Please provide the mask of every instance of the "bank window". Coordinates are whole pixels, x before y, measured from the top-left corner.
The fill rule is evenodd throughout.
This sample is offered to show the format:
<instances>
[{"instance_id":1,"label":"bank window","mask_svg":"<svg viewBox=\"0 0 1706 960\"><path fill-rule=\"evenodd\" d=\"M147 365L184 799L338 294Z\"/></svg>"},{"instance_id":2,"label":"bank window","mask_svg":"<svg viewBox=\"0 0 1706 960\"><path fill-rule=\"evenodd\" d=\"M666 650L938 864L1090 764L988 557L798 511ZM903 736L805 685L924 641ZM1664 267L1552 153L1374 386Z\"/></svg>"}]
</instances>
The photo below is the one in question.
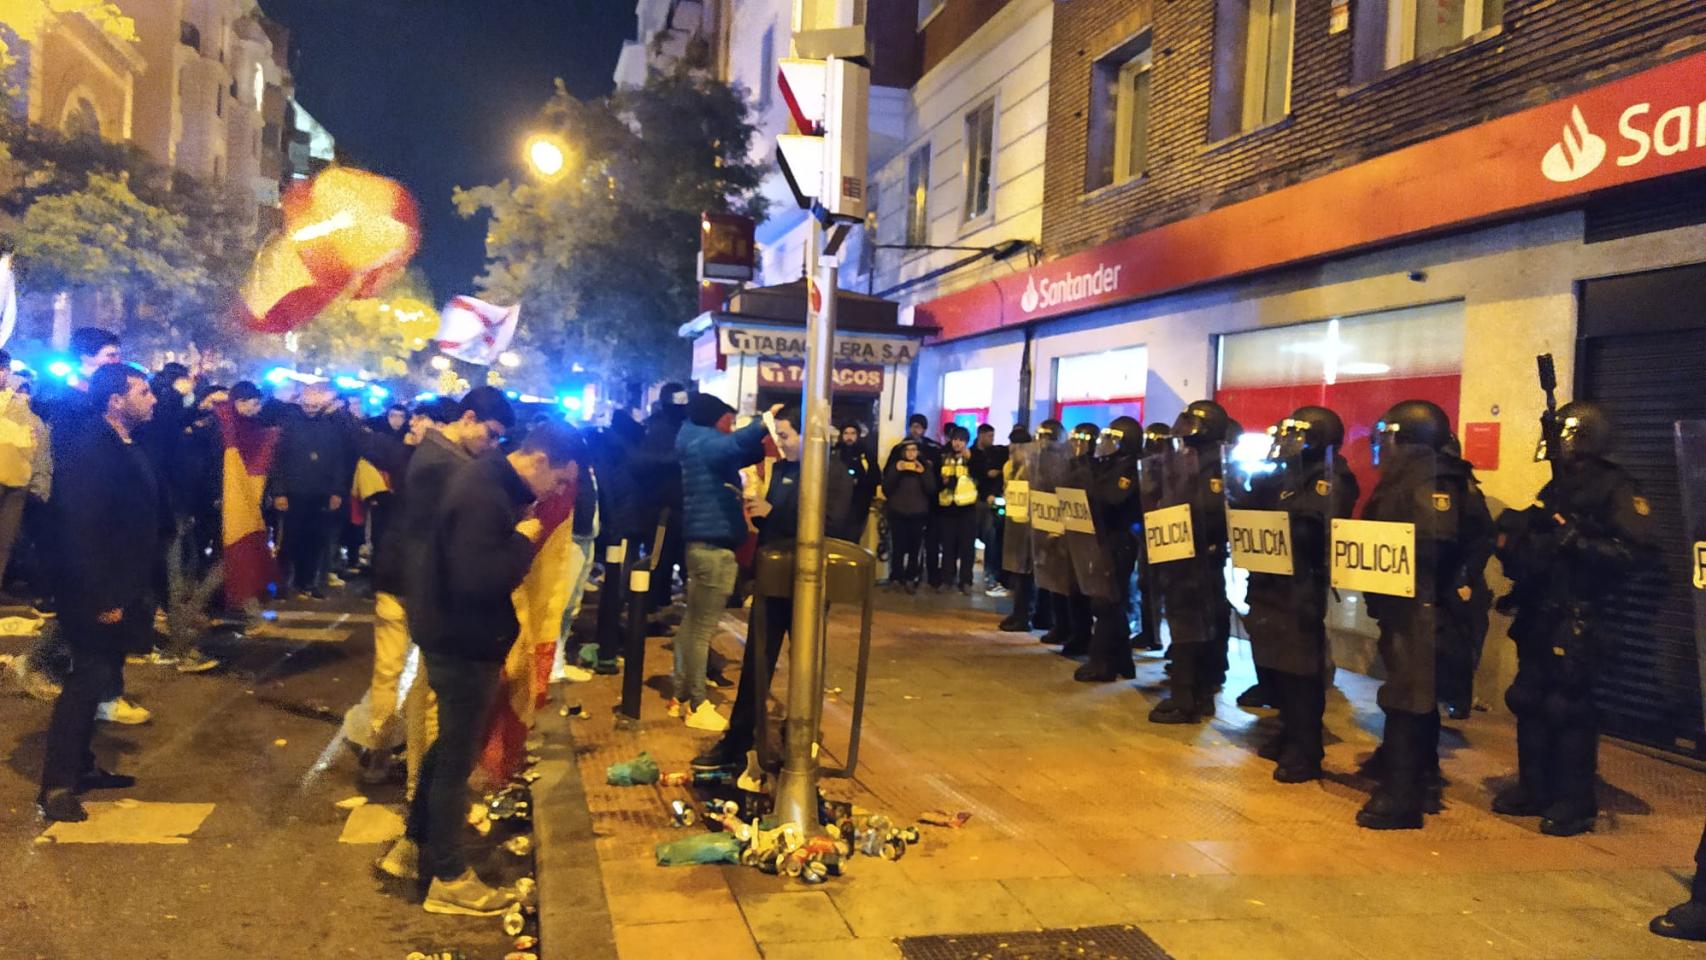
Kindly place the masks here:
<instances>
[{"instance_id":1,"label":"bank window","mask_svg":"<svg viewBox=\"0 0 1706 960\"><path fill-rule=\"evenodd\" d=\"M994 378L994 368L985 367L946 372L943 377L942 425L957 424L975 433L976 427L987 421L992 403Z\"/></svg>"},{"instance_id":2,"label":"bank window","mask_svg":"<svg viewBox=\"0 0 1706 960\"><path fill-rule=\"evenodd\" d=\"M907 159L907 199L905 244L913 246L923 246L929 243L928 198L930 170L930 146L926 144L914 151Z\"/></svg>"},{"instance_id":3,"label":"bank window","mask_svg":"<svg viewBox=\"0 0 1706 960\"><path fill-rule=\"evenodd\" d=\"M966 192L964 210L964 220L971 220L987 214L990 209L993 162L995 112L994 100L989 100L965 115L966 175Z\"/></svg>"},{"instance_id":4,"label":"bank window","mask_svg":"<svg viewBox=\"0 0 1706 960\"><path fill-rule=\"evenodd\" d=\"M1393 67L1452 46L1502 21L1504 0L1378 0L1378 5L1384 7L1384 66Z\"/></svg>"},{"instance_id":5,"label":"bank window","mask_svg":"<svg viewBox=\"0 0 1706 960\"><path fill-rule=\"evenodd\" d=\"M1086 191L1133 179L1146 173L1153 59L1150 33L1146 31L1098 60L1093 66L1087 144Z\"/></svg>"},{"instance_id":6,"label":"bank window","mask_svg":"<svg viewBox=\"0 0 1706 960\"><path fill-rule=\"evenodd\" d=\"M1054 417L1070 429L1080 423L1093 423L1103 428L1119 416L1130 416L1142 423L1144 417L1147 376L1147 348L1142 345L1099 352L1058 358L1055 362L1055 390Z\"/></svg>"},{"instance_id":7,"label":"bank window","mask_svg":"<svg viewBox=\"0 0 1706 960\"><path fill-rule=\"evenodd\" d=\"M1218 0L1216 7L1214 68L1215 72L1214 100L1211 106L1211 135L1216 139L1275 122L1288 115L1293 51L1295 0Z\"/></svg>"}]
</instances>

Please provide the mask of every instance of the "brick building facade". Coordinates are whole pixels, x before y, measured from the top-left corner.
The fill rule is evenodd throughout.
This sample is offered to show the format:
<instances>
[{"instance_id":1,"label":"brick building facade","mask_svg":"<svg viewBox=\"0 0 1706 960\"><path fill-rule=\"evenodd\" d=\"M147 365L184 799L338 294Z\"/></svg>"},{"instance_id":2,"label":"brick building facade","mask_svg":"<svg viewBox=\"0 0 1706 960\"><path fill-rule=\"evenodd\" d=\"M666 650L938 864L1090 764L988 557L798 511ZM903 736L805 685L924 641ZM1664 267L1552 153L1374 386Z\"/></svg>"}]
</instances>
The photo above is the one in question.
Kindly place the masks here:
<instances>
[{"instance_id":1,"label":"brick building facade","mask_svg":"<svg viewBox=\"0 0 1706 960\"><path fill-rule=\"evenodd\" d=\"M1215 0L1077 0L1056 6L1043 238L1046 255L1058 256L1276 189L1654 65L1706 46L1706 4L1688 0L1506 0L1503 22L1424 58L1359 77L1357 45L1366 21L1391 0L1351 0L1348 29L1333 34L1328 0L1297 0L1289 116L1252 131L1216 139L1210 129L1215 92ZM1085 176L1092 65L1099 57L1148 29L1154 55L1149 171L1140 179L1086 192Z\"/></svg>"}]
</instances>

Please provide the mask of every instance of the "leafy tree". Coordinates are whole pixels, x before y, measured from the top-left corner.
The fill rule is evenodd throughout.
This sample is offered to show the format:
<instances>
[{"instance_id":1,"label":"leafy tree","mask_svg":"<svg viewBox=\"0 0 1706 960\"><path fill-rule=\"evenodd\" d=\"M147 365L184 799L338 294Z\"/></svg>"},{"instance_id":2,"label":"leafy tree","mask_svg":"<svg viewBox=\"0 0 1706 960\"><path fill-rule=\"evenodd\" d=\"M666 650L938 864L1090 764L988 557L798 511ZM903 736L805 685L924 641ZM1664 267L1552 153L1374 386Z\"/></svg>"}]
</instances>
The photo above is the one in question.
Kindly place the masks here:
<instances>
[{"instance_id":1,"label":"leafy tree","mask_svg":"<svg viewBox=\"0 0 1706 960\"><path fill-rule=\"evenodd\" d=\"M737 91L708 77L696 62L684 62L671 71L654 73L643 87L587 102L570 97L560 82L537 125L570 145L571 172L557 182L491 185L456 191L455 200L462 215L488 214L487 269L478 282L482 295L496 302L522 304L518 345L563 368L576 361L610 379L684 374L690 352L675 330L697 312L696 265L701 211L736 212L762 219L765 201L757 191L766 171L751 160L756 130Z\"/></svg>"},{"instance_id":2,"label":"leafy tree","mask_svg":"<svg viewBox=\"0 0 1706 960\"><path fill-rule=\"evenodd\" d=\"M432 378L418 370L417 356L423 355L438 324L438 312L432 305L431 289L423 274L413 269L377 297L336 302L295 334L297 362L306 367L341 371L366 370L386 379L410 379L428 383Z\"/></svg>"}]
</instances>

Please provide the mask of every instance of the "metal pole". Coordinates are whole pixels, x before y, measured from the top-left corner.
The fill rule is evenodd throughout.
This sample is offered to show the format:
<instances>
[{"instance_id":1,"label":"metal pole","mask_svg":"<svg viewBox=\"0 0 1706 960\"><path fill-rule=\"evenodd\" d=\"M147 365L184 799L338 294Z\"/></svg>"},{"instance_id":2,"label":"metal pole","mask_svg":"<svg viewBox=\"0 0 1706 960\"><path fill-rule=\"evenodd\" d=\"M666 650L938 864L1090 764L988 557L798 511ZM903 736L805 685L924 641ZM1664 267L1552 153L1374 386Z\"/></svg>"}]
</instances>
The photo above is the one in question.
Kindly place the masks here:
<instances>
[{"instance_id":1,"label":"metal pole","mask_svg":"<svg viewBox=\"0 0 1706 960\"><path fill-rule=\"evenodd\" d=\"M814 224L806 243L807 293L807 352L802 390L803 427L796 556L789 658L788 722L783 767L776 786L775 811L781 823L794 822L808 835L822 831L818 816L816 722L822 696L821 650L824 644L823 627L825 553L824 548L825 499L829 450L833 344L836 316L837 265L833 254L819 258L823 238ZM814 296L821 300L814 310Z\"/></svg>"}]
</instances>

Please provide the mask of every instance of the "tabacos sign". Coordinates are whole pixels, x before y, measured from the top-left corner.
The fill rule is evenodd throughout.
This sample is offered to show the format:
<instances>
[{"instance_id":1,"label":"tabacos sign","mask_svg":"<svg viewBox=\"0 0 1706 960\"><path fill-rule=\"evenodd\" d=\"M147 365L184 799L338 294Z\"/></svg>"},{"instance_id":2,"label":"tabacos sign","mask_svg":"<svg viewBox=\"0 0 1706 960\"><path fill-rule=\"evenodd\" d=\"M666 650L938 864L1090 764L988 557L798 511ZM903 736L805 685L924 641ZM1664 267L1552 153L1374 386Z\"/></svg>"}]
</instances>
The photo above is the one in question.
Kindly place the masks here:
<instances>
[{"instance_id":1,"label":"tabacos sign","mask_svg":"<svg viewBox=\"0 0 1706 960\"><path fill-rule=\"evenodd\" d=\"M1654 157L1669 157L1694 149L1706 149L1706 102L1661 108L1650 102L1638 102L1625 107L1616 121L1616 140L1610 143L1594 129L1608 130L1610 126L1597 119L1591 126L1580 105L1571 105L1568 122L1562 127L1562 138L1548 148L1541 160L1541 172L1550 181L1569 184L1594 174L1610 157L1617 167L1635 167Z\"/></svg>"}]
</instances>

